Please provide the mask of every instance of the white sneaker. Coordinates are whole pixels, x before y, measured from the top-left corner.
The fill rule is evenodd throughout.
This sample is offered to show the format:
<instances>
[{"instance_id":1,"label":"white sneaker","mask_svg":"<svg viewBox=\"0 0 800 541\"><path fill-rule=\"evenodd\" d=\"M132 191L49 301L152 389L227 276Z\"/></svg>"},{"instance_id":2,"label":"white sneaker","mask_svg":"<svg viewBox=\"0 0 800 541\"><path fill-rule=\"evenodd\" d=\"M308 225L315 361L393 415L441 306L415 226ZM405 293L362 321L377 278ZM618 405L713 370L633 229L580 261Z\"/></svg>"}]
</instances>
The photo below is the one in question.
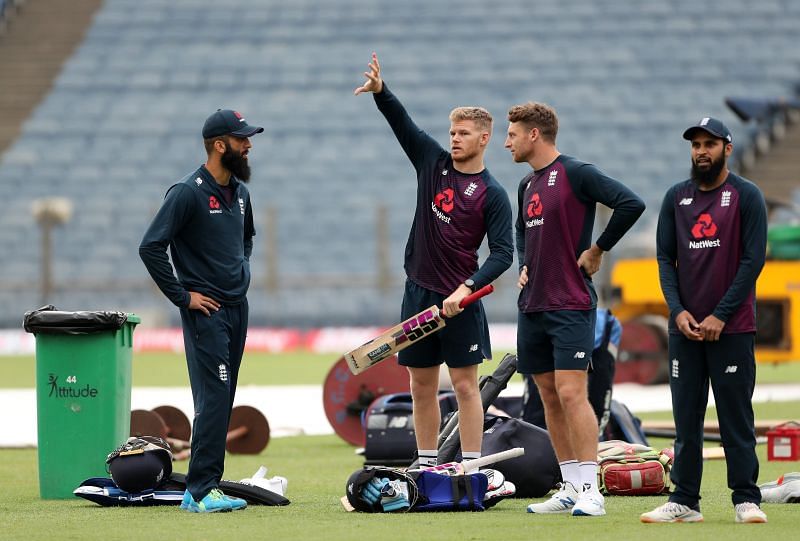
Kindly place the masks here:
<instances>
[{"instance_id":1,"label":"white sneaker","mask_svg":"<svg viewBox=\"0 0 800 541\"><path fill-rule=\"evenodd\" d=\"M580 494L575 505L572 510L572 516L602 516L606 514L604 506L604 498L598 489L588 489L589 485L584 485L584 489Z\"/></svg>"},{"instance_id":2,"label":"white sneaker","mask_svg":"<svg viewBox=\"0 0 800 541\"><path fill-rule=\"evenodd\" d=\"M735 523L767 523L767 516L755 502L745 502L740 504L735 505Z\"/></svg>"},{"instance_id":3,"label":"white sneaker","mask_svg":"<svg viewBox=\"0 0 800 541\"><path fill-rule=\"evenodd\" d=\"M785 474L775 481L763 484L759 486L762 497L762 502L773 503L800 503L800 473L795 472Z\"/></svg>"},{"instance_id":4,"label":"white sneaker","mask_svg":"<svg viewBox=\"0 0 800 541\"><path fill-rule=\"evenodd\" d=\"M640 515L640 521L644 523L701 522L703 522L703 515L699 512L687 506L673 502L668 502L651 511Z\"/></svg>"},{"instance_id":5,"label":"white sneaker","mask_svg":"<svg viewBox=\"0 0 800 541\"><path fill-rule=\"evenodd\" d=\"M545 502L527 505L527 513L544 514L548 514L569 513L575 505L578 498L578 492L570 482L563 482L558 491L552 495L550 499Z\"/></svg>"}]
</instances>

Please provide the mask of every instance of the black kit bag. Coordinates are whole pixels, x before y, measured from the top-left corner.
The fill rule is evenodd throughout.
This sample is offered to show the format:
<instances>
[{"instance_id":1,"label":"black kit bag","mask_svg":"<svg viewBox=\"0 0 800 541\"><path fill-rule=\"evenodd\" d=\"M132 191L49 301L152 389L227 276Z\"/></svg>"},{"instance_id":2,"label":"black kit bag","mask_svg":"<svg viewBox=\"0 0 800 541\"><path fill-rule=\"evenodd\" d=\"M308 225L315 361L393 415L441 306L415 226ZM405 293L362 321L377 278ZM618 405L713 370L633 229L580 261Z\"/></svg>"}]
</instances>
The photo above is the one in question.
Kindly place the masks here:
<instances>
[{"instance_id":1,"label":"black kit bag","mask_svg":"<svg viewBox=\"0 0 800 541\"><path fill-rule=\"evenodd\" d=\"M561 480L560 468L547 431L522 420L508 417L487 415L484 424L484 432L481 453L485 456L521 446L526 450L524 455L496 463L490 467L504 474L506 480L512 482L516 487L516 497L543 497Z\"/></svg>"},{"instance_id":2,"label":"black kit bag","mask_svg":"<svg viewBox=\"0 0 800 541\"><path fill-rule=\"evenodd\" d=\"M367 409L364 421L366 432L366 439L364 451L365 465L408 466L412 463L417 448L412 413L413 405L411 393L395 393L379 397L372 402ZM439 403L442 419L447 419L447 415L458 408L454 392L439 391Z\"/></svg>"},{"instance_id":3,"label":"black kit bag","mask_svg":"<svg viewBox=\"0 0 800 541\"><path fill-rule=\"evenodd\" d=\"M649 446L647 436L642 426L641 419L634 415L626 405L613 399L610 406L610 419L603 433L603 441L616 440L621 440L630 443L640 444L645 446Z\"/></svg>"},{"instance_id":4,"label":"black kit bag","mask_svg":"<svg viewBox=\"0 0 800 541\"><path fill-rule=\"evenodd\" d=\"M284 506L290 504L290 501L284 496L258 486L223 479L219 483L219 489L223 491L226 495L243 499L247 501L249 505ZM165 488L182 491L186 489L186 478L185 474L173 472L165 484Z\"/></svg>"}]
</instances>

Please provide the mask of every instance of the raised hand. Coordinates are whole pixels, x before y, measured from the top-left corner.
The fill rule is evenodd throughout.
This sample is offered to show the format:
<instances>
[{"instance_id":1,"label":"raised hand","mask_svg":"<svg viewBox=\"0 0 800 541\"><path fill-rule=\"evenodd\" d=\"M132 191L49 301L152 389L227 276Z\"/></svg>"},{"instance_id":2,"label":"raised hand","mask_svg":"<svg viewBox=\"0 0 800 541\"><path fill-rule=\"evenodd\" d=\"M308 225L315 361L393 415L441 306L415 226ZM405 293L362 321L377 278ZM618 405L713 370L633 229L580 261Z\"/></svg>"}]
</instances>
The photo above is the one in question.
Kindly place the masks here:
<instances>
[{"instance_id":1,"label":"raised hand","mask_svg":"<svg viewBox=\"0 0 800 541\"><path fill-rule=\"evenodd\" d=\"M354 95L358 95L365 92L381 93L383 89L383 82L380 73L380 66L378 61L377 54L373 52L371 60L368 65L369 71L363 73L367 79L362 86L358 87L354 90Z\"/></svg>"}]
</instances>

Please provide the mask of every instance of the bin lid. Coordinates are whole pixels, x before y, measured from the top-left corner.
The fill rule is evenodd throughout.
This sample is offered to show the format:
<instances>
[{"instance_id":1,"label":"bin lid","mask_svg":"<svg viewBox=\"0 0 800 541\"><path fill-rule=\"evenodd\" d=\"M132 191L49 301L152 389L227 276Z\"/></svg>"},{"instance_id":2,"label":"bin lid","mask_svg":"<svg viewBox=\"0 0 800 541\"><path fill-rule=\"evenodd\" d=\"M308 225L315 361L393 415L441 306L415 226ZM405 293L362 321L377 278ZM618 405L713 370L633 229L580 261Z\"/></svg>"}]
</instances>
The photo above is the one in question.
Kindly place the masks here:
<instances>
[{"instance_id":1,"label":"bin lid","mask_svg":"<svg viewBox=\"0 0 800 541\"><path fill-rule=\"evenodd\" d=\"M115 331L120 329L126 323L136 324L140 323L140 318L134 314L128 314L117 311L82 311L70 312L57 310L53 305L47 305L36 310L25 313L23 323L24 330L30 333L57 334L70 334L74 335L87 334L111 330Z\"/></svg>"}]
</instances>

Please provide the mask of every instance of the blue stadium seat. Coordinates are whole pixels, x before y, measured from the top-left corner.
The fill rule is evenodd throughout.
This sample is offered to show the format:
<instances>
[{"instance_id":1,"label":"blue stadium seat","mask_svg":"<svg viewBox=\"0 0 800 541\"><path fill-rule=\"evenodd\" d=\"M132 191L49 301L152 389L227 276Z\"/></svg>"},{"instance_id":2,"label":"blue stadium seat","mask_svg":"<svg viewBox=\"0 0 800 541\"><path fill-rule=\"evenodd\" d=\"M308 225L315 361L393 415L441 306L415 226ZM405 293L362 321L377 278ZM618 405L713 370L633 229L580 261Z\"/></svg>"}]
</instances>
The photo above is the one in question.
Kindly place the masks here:
<instances>
[{"instance_id":1,"label":"blue stadium seat","mask_svg":"<svg viewBox=\"0 0 800 541\"><path fill-rule=\"evenodd\" d=\"M592 0L545 0L536 3L534 14L525 0L444 2L348 0L332 3L295 3L272 0L181 0L107 0L95 17L84 42L66 63L52 90L25 123L21 136L0 159L0 198L26 202L0 212L0 251L4 270L19 280L0 292L0 326L17 326L23 311L38 303L39 229L30 214L29 201L55 194L71 198L76 206L71 222L55 230L55 277L61 282L56 300L71 309L105 306L128 310L170 310L137 258L139 240L169 186L205 160L199 131L205 117L217 107L234 107L267 130L253 140L251 189L258 232L250 297L254 324L390 323L396 319L403 277L402 258L415 201L414 171L369 96L352 97L372 50L380 53L385 77L421 127L447 146L448 113L455 105L478 104L487 107L495 117L494 135L486 156L488 168L508 190L512 200L528 166L513 164L503 146L508 106L528 100L548 101L558 109L561 123L559 150L592 162L637 190L650 206L638 229L650 228L665 187L687 175L688 151L679 134L702 115L720 116L732 129L738 145L750 144L750 130L723 108L724 95L789 95L798 82L800 3L787 0L732 0L710 18L704 6L692 0L596 2ZM385 296L365 287L303 287L271 292L264 289L267 207L278 208L277 253L285 276L370 276L376 268L375 207L387 208L388 252L396 282ZM514 270L508 272L487 305L493 320L514 320ZM614 253L638 249L623 242Z\"/></svg>"}]
</instances>

